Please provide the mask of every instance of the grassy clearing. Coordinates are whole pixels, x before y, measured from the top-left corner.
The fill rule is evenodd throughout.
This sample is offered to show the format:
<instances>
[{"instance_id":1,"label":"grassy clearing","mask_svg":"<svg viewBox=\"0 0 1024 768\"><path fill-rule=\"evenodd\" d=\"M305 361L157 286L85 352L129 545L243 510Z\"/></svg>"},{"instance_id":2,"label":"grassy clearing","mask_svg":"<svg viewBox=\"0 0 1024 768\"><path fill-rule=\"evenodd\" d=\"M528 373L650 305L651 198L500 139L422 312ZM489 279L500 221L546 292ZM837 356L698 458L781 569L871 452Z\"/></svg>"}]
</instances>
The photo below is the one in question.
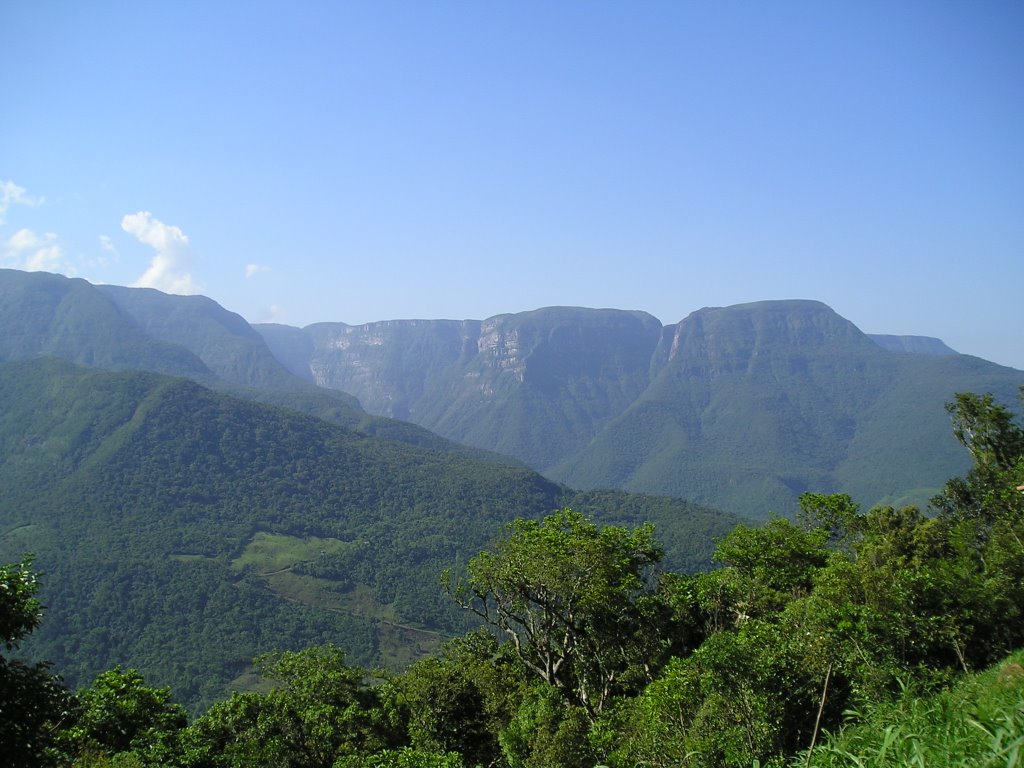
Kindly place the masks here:
<instances>
[{"instance_id":1,"label":"grassy clearing","mask_svg":"<svg viewBox=\"0 0 1024 768\"><path fill-rule=\"evenodd\" d=\"M241 554L232 561L232 569L239 572L248 569L262 575L276 572L303 563L312 562L325 555L343 555L356 545L352 543L330 538L306 537L298 537L261 532L257 532Z\"/></svg>"},{"instance_id":2,"label":"grassy clearing","mask_svg":"<svg viewBox=\"0 0 1024 768\"><path fill-rule=\"evenodd\" d=\"M865 714L858 725L845 728L814 750L808 762L806 754L790 764L794 767L806 765L818 768L848 766L940 768L1018 768L1024 764L1024 654L1022 650L997 667L967 678L950 690L924 698L907 695L891 705L878 707Z\"/></svg>"},{"instance_id":3,"label":"grassy clearing","mask_svg":"<svg viewBox=\"0 0 1024 768\"><path fill-rule=\"evenodd\" d=\"M271 591L284 599L324 610L341 611L384 620L394 620L393 608L378 603L369 589L360 585L351 586L334 579L315 576L295 571L296 566L313 562L325 557L342 556L351 551L356 544L328 538L298 537L258 532L239 556L232 561L231 568L237 572L249 571L259 576Z\"/></svg>"},{"instance_id":4,"label":"grassy clearing","mask_svg":"<svg viewBox=\"0 0 1024 768\"><path fill-rule=\"evenodd\" d=\"M444 639L441 634L383 622L377 625L378 646L380 654L386 666L392 669L399 670L424 657L435 653Z\"/></svg>"},{"instance_id":5,"label":"grassy clearing","mask_svg":"<svg viewBox=\"0 0 1024 768\"><path fill-rule=\"evenodd\" d=\"M395 621L394 606L379 603L374 597L372 590L362 585L355 585L353 588L339 592L336 581L299 574L286 570L264 576L264 580L272 592L287 600L325 610L339 611L385 621Z\"/></svg>"},{"instance_id":6,"label":"grassy clearing","mask_svg":"<svg viewBox=\"0 0 1024 768\"><path fill-rule=\"evenodd\" d=\"M242 693L267 693L274 689L275 685L274 681L268 679L257 673L253 667L248 669L228 683L225 687L227 691L233 693L237 692Z\"/></svg>"}]
</instances>

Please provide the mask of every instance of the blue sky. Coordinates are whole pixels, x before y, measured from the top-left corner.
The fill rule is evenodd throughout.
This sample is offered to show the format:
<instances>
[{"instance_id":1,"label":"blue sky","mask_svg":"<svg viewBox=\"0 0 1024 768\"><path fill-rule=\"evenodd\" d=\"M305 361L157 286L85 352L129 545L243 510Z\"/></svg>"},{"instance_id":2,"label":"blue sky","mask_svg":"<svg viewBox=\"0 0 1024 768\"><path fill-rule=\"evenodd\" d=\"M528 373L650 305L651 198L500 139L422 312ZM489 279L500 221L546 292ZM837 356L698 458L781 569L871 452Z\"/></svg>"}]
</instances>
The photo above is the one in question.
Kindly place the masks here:
<instances>
[{"instance_id":1,"label":"blue sky","mask_svg":"<svg viewBox=\"0 0 1024 768\"><path fill-rule=\"evenodd\" d=\"M363 322L399 318L479 318L555 305L642 309L671 324L702 307L790 297L820 299L867 332L936 335L960 351L1024 370L1024 2L1018 2L486 2L136 2L0 1L0 44L7 70L0 91L0 266L47 269L97 282L204 293L253 322Z\"/></svg>"}]
</instances>

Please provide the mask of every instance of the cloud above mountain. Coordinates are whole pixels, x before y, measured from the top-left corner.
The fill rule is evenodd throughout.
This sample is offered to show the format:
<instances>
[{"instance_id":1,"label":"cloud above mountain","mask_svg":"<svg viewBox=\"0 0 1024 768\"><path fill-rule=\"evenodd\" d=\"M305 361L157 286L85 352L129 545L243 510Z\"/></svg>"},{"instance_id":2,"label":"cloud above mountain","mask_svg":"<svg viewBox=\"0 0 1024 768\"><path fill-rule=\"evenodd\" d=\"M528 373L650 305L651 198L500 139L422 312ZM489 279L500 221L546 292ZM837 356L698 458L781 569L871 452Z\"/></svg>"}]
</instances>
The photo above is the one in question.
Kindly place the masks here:
<instances>
[{"instance_id":1,"label":"cloud above mountain","mask_svg":"<svg viewBox=\"0 0 1024 768\"><path fill-rule=\"evenodd\" d=\"M63 251L54 233L39 234L27 228L22 228L17 231L0 246L0 262L5 266L31 271L62 271L70 274L74 271L65 261Z\"/></svg>"},{"instance_id":2,"label":"cloud above mountain","mask_svg":"<svg viewBox=\"0 0 1024 768\"><path fill-rule=\"evenodd\" d=\"M0 226L6 223L6 213L11 205L16 204L31 206L39 205L43 202L41 198L36 198L29 195L25 189L19 186L12 181L9 180L5 181L0 181Z\"/></svg>"},{"instance_id":3,"label":"cloud above mountain","mask_svg":"<svg viewBox=\"0 0 1024 768\"><path fill-rule=\"evenodd\" d=\"M189 239L179 227L166 224L157 219L148 210L125 215L121 223L122 229L144 244L151 246L156 251L147 270L133 283L133 287L148 287L176 294L197 294L202 288L201 284L194 278L190 270L194 261L189 245Z\"/></svg>"},{"instance_id":4,"label":"cloud above mountain","mask_svg":"<svg viewBox=\"0 0 1024 768\"><path fill-rule=\"evenodd\" d=\"M248 263L245 268L245 274L246 278L250 278L262 272L268 272L272 270L269 266L253 263Z\"/></svg>"},{"instance_id":5,"label":"cloud above mountain","mask_svg":"<svg viewBox=\"0 0 1024 768\"><path fill-rule=\"evenodd\" d=\"M65 262L63 250L57 240L57 235L51 232L41 235L28 228L20 228L0 243L0 266L8 267L30 271L65 271L69 274L73 272ZM10 180L2 180L0 184L0 226L5 225L9 209L15 205L34 207L43 204L43 198L29 195L26 189Z\"/></svg>"}]
</instances>

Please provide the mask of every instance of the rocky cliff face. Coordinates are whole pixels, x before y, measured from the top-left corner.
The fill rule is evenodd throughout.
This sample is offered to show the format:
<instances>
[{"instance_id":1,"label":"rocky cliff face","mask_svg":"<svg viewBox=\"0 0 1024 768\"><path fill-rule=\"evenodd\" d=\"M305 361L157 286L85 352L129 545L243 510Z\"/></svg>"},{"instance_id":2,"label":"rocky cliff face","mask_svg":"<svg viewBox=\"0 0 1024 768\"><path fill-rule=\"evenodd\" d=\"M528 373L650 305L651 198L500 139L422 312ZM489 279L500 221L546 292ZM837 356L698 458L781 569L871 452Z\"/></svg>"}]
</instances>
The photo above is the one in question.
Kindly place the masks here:
<instances>
[{"instance_id":1,"label":"rocky cliff face","mask_svg":"<svg viewBox=\"0 0 1024 768\"><path fill-rule=\"evenodd\" d=\"M313 346L304 367L319 385L351 392L369 412L412 421L466 444L512 454L537 466L548 466L586 443L603 423L625 409L649 383L651 357L659 342L662 324L644 312L556 307L524 313L500 315L483 320L396 320L363 325L317 324L302 330ZM274 337L283 338L281 331L257 326L276 350ZM291 339L291 360L295 360L296 339ZM293 372L300 373L297 361L291 363Z\"/></svg>"},{"instance_id":2,"label":"rocky cliff face","mask_svg":"<svg viewBox=\"0 0 1024 768\"><path fill-rule=\"evenodd\" d=\"M798 370L807 354L825 350L850 354L862 351L871 344L860 330L819 301L793 301L762 302L721 308L706 308L693 313L677 324L666 328L663 343L668 345L663 364L674 365L689 373L712 379L720 375L741 373L755 374L766 364L778 365L778 355L782 355L788 365Z\"/></svg>"},{"instance_id":3,"label":"rocky cliff face","mask_svg":"<svg viewBox=\"0 0 1024 768\"><path fill-rule=\"evenodd\" d=\"M319 386L342 390L354 394L369 412L416 422L419 400L427 393L442 385L451 368L467 355L479 332L480 321L416 320L394 320L355 326L339 323L320 323L302 330L309 343L306 370Z\"/></svg>"}]
</instances>

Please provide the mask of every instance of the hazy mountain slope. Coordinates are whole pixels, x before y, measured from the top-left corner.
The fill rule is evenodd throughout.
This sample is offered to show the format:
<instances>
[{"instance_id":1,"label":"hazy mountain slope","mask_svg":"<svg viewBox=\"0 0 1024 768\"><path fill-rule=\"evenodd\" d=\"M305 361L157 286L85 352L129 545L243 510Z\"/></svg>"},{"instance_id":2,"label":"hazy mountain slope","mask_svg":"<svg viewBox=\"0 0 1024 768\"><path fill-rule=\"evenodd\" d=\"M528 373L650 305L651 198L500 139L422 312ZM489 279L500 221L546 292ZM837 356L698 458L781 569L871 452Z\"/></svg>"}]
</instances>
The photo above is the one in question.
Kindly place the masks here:
<instances>
[{"instance_id":1,"label":"hazy mountain slope","mask_svg":"<svg viewBox=\"0 0 1024 768\"><path fill-rule=\"evenodd\" d=\"M1024 373L968 355L936 356L915 354L902 356L900 373L858 421L858 430L849 444L845 458L835 470L836 484L865 503L882 502L897 505L912 503L923 505L949 477L964 473L969 466L969 457L953 437L950 419L944 407L956 392L993 393L997 400L1017 409L1019 388L1024 385Z\"/></svg>"},{"instance_id":2,"label":"hazy mountain slope","mask_svg":"<svg viewBox=\"0 0 1024 768\"><path fill-rule=\"evenodd\" d=\"M959 390L994 391L1012 402L1024 373L954 353L937 338L867 335L818 301L773 301L696 311L676 325L664 327L646 313L572 308L552 308L476 321L391 321L358 327L323 323L303 330L257 327L296 372L309 371L318 383L354 393L371 412L400 416L457 441L513 455L548 475L578 487L607 487L679 495L751 515L791 511L801 490L845 490L867 505L887 499L925 501L947 476L964 469L966 461L951 438L943 405Z\"/></svg>"},{"instance_id":3,"label":"hazy mountain slope","mask_svg":"<svg viewBox=\"0 0 1024 768\"><path fill-rule=\"evenodd\" d=\"M207 297L196 295L185 296L168 294L152 289L103 285L96 288L136 321L143 332L155 339L179 345L195 353L216 376L229 383L259 389L288 390L309 389L309 382L294 375L270 352L264 339L240 316L225 309Z\"/></svg>"},{"instance_id":4,"label":"hazy mountain slope","mask_svg":"<svg viewBox=\"0 0 1024 768\"><path fill-rule=\"evenodd\" d=\"M314 379L310 364L315 351L313 339L300 328L279 324L259 324L252 327L261 335L272 354L292 373L312 383Z\"/></svg>"},{"instance_id":5,"label":"hazy mountain slope","mask_svg":"<svg viewBox=\"0 0 1024 768\"><path fill-rule=\"evenodd\" d=\"M20 360L47 355L99 368L145 370L186 376L200 382L244 397L299 410L343 426L417 446L482 457L486 452L457 444L414 424L368 415L353 396L335 389L318 388L310 381L290 373L273 355L262 338L240 317L204 297L171 295L154 290L92 285L86 281L53 274L0 270L0 318L6 331L0 338L0 361Z\"/></svg>"},{"instance_id":6,"label":"hazy mountain slope","mask_svg":"<svg viewBox=\"0 0 1024 768\"><path fill-rule=\"evenodd\" d=\"M318 324L302 330L315 349L306 365L318 384L351 392L371 412L407 419L460 442L516 456L535 467L546 467L585 445L604 423L627 407L647 387L651 357L662 329L658 320L643 312L554 307L531 312L496 316L483 321L391 321L364 325ZM256 326L282 360L300 347L299 337L278 327ZM288 356L294 371L302 370L297 356Z\"/></svg>"},{"instance_id":7,"label":"hazy mountain slope","mask_svg":"<svg viewBox=\"0 0 1024 768\"><path fill-rule=\"evenodd\" d=\"M826 468L838 462L845 442L854 434L856 413L870 403L893 373L886 353L867 340L854 326L815 302L772 302L763 304L699 310L667 331L659 355L665 363L647 391L584 451L566 462L557 474L585 487L610 486L674 493L686 488L693 498L719 497L725 504L764 514L771 508L780 513L790 511L794 493L810 488L823 489L829 485ZM754 498L768 504L769 508L750 509ZM865 355L874 365L864 365Z\"/></svg>"},{"instance_id":8,"label":"hazy mountain slope","mask_svg":"<svg viewBox=\"0 0 1024 768\"><path fill-rule=\"evenodd\" d=\"M267 390L238 392L229 388L228 392L259 403L288 408L373 437L400 442L417 447L457 454L513 466L526 466L522 461L513 457L461 444L410 422L369 414L362 410L357 400L346 393L319 388L310 392Z\"/></svg>"},{"instance_id":9,"label":"hazy mountain slope","mask_svg":"<svg viewBox=\"0 0 1024 768\"><path fill-rule=\"evenodd\" d=\"M434 646L442 633L463 630L465 619L440 589L439 574L445 567L458 567L499 533L501 524L517 516L541 516L576 496L531 471L370 437L293 411L240 400L185 380L138 372L116 373L77 367L53 358L0 364L0 559L8 562L35 551L44 578L47 619L33 638L30 651L52 660L73 685L117 663L140 668L155 684L173 684L177 694L194 703L210 701L261 651L327 641L342 645L355 663L400 663ZM613 494L581 497L589 511L608 521L643 517L674 533L669 560L674 568L708 564L713 536L724 534L737 519L674 500L653 500L649 516L637 500Z\"/></svg>"},{"instance_id":10,"label":"hazy mountain slope","mask_svg":"<svg viewBox=\"0 0 1024 768\"><path fill-rule=\"evenodd\" d=\"M15 360L48 355L95 367L146 370L187 376L210 384L282 391L313 391L311 384L292 374L272 355L263 339L240 316L229 312L206 297L172 295L149 289L93 285L85 281L47 273L0 270L0 317L6 330L0 345L0 360Z\"/></svg>"},{"instance_id":11,"label":"hazy mountain slope","mask_svg":"<svg viewBox=\"0 0 1024 768\"><path fill-rule=\"evenodd\" d=\"M0 268L0 324L4 330L0 337L0 361L20 360L43 355L51 355L86 365L108 368L140 368L177 375L210 378L210 371L196 355L179 346L158 341L148 336L133 318L86 281L45 273L31 273Z\"/></svg>"},{"instance_id":12,"label":"hazy mountain slope","mask_svg":"<svg viewBox=\"0 0 1024 768\"><path fill-rule=\"evenodd\" d=\"M973 358L897 354L881 349L850 323L817 302L795 301L762 303L696 311L668 333L661 351L666 363L648 390L588 446L551 475L578 487L614 487L678 495L756 516L793 511L796 496L804 490L851 492L866 505L888 498L924 500L949 476L966 469L966 459L952 437L943 406L957 390L993 391L1010 401L1024 374Z\"/></svg>"}]
</instances>

